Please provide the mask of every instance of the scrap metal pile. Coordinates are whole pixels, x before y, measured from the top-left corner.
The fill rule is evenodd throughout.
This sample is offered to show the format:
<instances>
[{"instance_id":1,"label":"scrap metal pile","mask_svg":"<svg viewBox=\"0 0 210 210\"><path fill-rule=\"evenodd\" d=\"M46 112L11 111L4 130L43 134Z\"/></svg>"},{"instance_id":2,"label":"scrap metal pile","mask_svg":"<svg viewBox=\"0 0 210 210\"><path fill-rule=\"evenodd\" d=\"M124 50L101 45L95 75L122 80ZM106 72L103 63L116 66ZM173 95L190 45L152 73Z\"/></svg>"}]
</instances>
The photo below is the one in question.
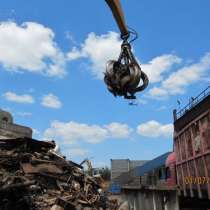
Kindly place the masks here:
<instances>
[{"instance_id":1,"label":"scrap metal pile","mask_svg":"<svg viewBox=\"0 0 210 210\"><path fill-rule=\"evenodd\" d=\"M116 209L116 205L107 199L107 197L101 191L102 183L95 178L91 176L86 175L82 169L82 166L71 161L67 161L64 157L58 155L54 152L55 144L53 141L48 142L25 138L18 139L8 139L4 140L0 139L0 210L25 210L29 209L44 210L81 210L85 209L92 210L112 210Z\"/></svg>"}]
</instances>

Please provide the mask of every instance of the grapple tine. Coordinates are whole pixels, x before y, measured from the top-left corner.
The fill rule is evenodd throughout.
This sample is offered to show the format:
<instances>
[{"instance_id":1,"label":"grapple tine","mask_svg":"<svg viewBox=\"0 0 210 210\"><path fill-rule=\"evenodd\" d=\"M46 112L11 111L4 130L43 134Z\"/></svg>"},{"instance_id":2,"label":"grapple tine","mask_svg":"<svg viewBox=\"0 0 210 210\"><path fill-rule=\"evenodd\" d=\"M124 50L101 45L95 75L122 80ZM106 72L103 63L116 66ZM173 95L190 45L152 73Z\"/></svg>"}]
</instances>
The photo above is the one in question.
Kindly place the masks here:
<instances>
[{"instance_id":1,"label":"grapple tine","mask_svg":"<svg viewBox=\"0 0 210 210\"><path fill-rule=\"evenodd\" d=\"M147 87L148 83L148 78L146 74L142 71L133 54L131 50L131 48L130 44L126 41L125 40L121 46L121 52L118 61L112 60L108 61L106 66L106 70L104 80L107 85L109 91L115 95L116 96L123 96L127 99L135 98L135 93L143 90ZM140 81L142 81L143 85L139 86Z\"/></svg>"}]
</instances>

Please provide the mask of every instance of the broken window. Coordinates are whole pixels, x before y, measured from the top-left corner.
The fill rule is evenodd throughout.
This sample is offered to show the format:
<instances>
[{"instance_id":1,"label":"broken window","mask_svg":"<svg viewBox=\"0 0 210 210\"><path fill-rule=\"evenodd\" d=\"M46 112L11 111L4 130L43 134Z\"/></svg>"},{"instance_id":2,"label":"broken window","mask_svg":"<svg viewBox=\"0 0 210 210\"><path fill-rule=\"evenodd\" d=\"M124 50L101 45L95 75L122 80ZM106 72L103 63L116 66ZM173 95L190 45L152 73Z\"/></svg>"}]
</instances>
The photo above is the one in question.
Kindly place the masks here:
<instances>
[{"instance_id":1,"label":"broken window","mask_svg":"<svg viewBox=\"0 0 210 210\"><path fill-rule=\"evenodd\" d=\"M6 117L3 117L2 120L3 123L7 124L9 121L10 120Z\"/></svg>"}]
</instances>

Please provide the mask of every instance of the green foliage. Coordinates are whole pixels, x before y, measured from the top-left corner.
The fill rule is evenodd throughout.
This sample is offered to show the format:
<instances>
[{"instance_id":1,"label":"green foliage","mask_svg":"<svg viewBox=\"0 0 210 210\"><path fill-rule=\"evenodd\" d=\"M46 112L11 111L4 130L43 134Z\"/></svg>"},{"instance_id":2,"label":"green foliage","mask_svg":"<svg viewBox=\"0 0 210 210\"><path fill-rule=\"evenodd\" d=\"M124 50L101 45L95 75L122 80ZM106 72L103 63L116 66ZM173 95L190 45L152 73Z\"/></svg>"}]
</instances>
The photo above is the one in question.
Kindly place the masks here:
<instances>
[{"instance_id":1,"label":"green foliage","mask_svg":"<svg viewBox=\"0 0 210 210\"><path fill-rule=\"evenodd\" d=\"M107 167L103 168L101 168L99 169L99 173L104 180L109 181L111 177L111 172L109 168Z\"/></svg>"}]
</instances>

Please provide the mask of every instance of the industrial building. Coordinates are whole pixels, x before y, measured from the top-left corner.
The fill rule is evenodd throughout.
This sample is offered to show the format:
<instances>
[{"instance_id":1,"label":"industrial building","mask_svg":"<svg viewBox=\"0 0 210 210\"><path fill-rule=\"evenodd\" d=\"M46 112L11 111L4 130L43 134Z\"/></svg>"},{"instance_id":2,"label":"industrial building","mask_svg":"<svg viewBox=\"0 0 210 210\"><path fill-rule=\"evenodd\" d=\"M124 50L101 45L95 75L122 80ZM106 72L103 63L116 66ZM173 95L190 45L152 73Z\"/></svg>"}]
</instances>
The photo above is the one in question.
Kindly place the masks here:
<instances>
[{"instance_id":1,"label":"industrial building","mask_svg":"<svg viewBox=\"0 0 210 210\"><path fill-rule=\"evenodd\" d=\"M173 152L166 153L131 170L121 174L116 178L117 182L113 181L109 191L120 194L122 199L127 202L130 210L210 210L210 125L210 86L194 98L191 98L190 102L182 109L173 111L174 123L174 130L173 141L174 145Z\"/></svg>"},{"instance_id":2,"label":"industrial building","mask_svg":"<svg viewBox=\"0 0 210 210\"><path fill-rule=\"evenodd\" d=\"M148 161L146 160L138 160L120 159L111 159L111 180L110 191L113 193L120 193L121 189L121 186L125 183L127 183L131 175L130 175L133 170L137 167L142 165Z\"/></svg>"},{"instance_id":3,"label":"industrial building","mask_svg":"<svg viewBox=\"0 0 210 210\"><path fill-rule=\"evenodd\" d=\"M114 182L116 178L123 174L123 173L128 172L139 166L140 166L147 162L147 160L137 160L121 159L111 159L111 181Z\"/></svg>"},{"instance_id":4,"label":"industrial building","mask_svg":"<svg viewBox=\"0 0 210 210\"><path fill-rule=\"evenodd\" d=\"M12 115L8 112L0 109L0 139L14 138L18 138L25 137L32 138L32 129L28 127L20 125L14 123Z\"/></svg>"},{"instance_id":5,"label":"industrial building","mask_svg":"<svg viewBox=\"0 0 210 210\"><path fill-rule=\"evenodd\" d=\"M148 162L141 166L136 168L130 173L130 177L128 182L123 184L121 187L121 193L123 200L128 201L130 209L137 210L178 210L179 208L178 198L178 194L175 186L171 187L167 185L167 173L165 165L167 159L171 152L168 152Z\"/></svg>"}]
</instances>

